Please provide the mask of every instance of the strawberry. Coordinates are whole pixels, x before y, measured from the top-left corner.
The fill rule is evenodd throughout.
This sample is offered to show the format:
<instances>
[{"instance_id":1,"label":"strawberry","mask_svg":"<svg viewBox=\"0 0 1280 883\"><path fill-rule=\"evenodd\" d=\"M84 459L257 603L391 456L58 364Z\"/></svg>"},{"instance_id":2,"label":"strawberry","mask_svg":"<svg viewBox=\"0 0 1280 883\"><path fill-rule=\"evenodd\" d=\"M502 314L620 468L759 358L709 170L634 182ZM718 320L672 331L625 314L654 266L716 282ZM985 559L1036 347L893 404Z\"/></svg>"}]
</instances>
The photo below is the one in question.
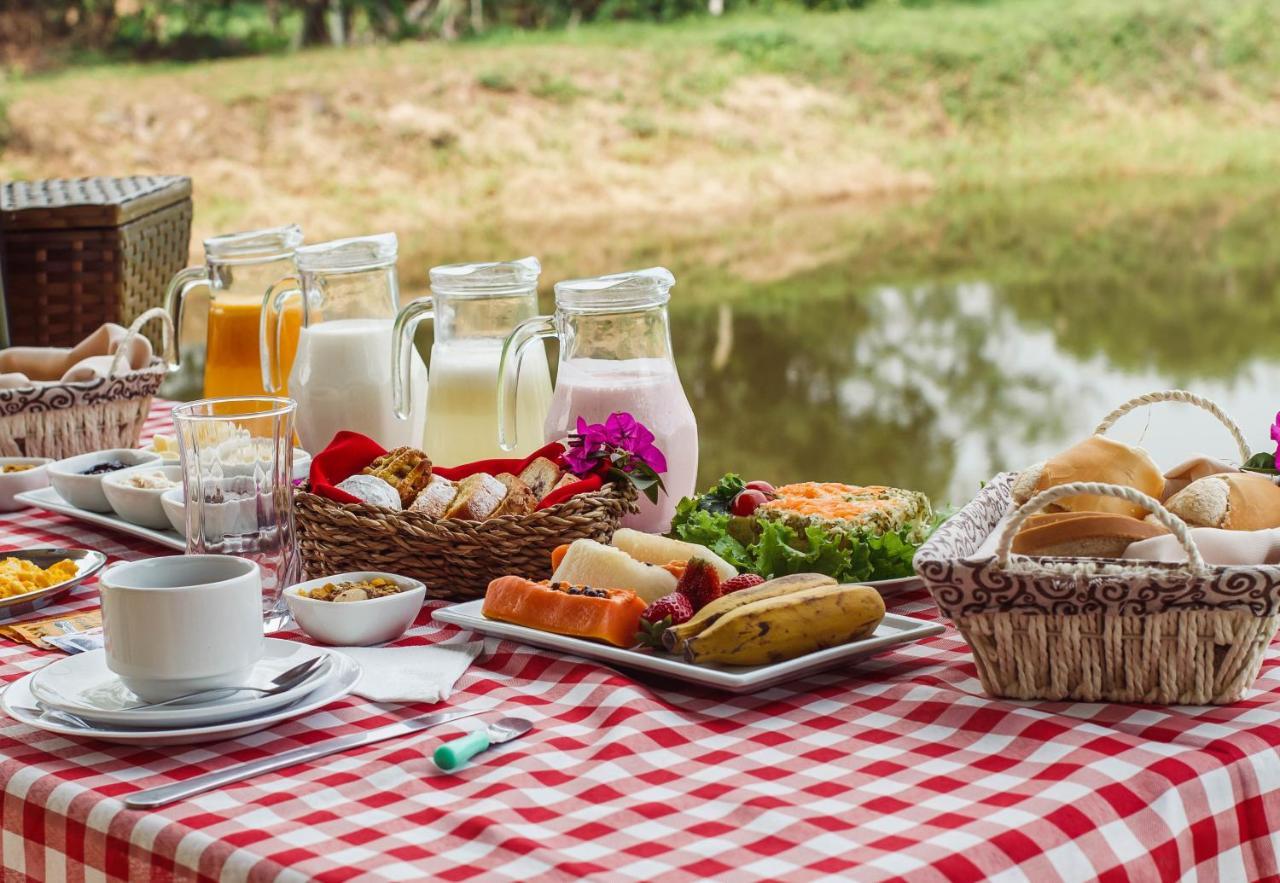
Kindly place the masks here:
<instances>
[{"instance_id":1,"label":"strawberry","mask_svg":"<svg viewBox=\"0 0 1280 883\"><path fill-rule=\"evenodd\" d=\"M677 591L664 596L646 607L640 616L643 621L653 624L669 619L668 625L679 625L689 620L695 612L689 598Z\"/></svg>"},{"instance_id":2,"label":"strawberry","mask_svg":"<svg viewBox=\"0 0 1280 883\"><path fill-rule=\"evenodd\" d=\"M725 582L721 586L721 594L726 595L739 590L750 588L765 582L764 578L758 575L750 573L745 573L734 577Z\"/></svg>"},{"instance_id":3,"label":"strawberry","mask_svg":"<svg viewBox=\"0 0 1280 883\"><path fill-rule=\"evenodd\" d=\"M718 573L710 563L695 557L689 561L685 572L678 582L676 591L690 600L694 613L721 596L722 590Z\"/></svg>"},{"instance_id":4,"label":"strawberry","mask_svg":"<svg viewBox=\"0 0 1280 883\"><path fill-rule=\"evenodd\" d=\"M640 630L636 635L637 642L643 645L661 649L663 645L662 635L668 627L686 622L693 616L694 610L689 598L677 592L673 592L652 603L641 613Z\"/></svg>"}]
</instances>

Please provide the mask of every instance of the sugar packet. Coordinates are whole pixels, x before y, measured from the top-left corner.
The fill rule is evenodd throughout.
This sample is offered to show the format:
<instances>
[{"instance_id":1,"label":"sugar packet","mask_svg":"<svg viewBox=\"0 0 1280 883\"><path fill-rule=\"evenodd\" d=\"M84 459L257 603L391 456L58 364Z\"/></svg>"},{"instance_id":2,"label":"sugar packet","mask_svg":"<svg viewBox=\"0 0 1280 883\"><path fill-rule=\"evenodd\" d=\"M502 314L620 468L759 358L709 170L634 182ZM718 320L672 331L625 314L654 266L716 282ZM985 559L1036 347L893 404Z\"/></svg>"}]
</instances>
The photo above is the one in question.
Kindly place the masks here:
<instances>
[{"instance_id":1,"label":"sugar packet","mask_svg":"<svg viewBox=\"0 0 1280 883\"><path fill-rule=\"evenodd\" d=\"M102 647L102 619L100 609L83 612L60 614L48 617L0 626L0 636L42 649L76 653Z\"/></svg>"}]
</instances>

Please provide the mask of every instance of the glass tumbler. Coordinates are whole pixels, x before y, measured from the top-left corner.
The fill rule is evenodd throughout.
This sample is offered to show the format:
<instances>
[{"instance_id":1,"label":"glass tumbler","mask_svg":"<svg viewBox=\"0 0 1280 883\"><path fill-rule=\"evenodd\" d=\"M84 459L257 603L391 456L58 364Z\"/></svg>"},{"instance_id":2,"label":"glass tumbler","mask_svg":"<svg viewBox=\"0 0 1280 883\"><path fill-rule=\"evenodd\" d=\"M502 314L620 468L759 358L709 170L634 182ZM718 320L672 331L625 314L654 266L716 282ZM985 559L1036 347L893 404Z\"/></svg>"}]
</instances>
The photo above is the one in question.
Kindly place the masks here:
<instances>
[{"instance_id":1,"label":"glass tumbler","mask_svg":"<svg viewBox=\"0 0 1280 883\"><path fill-rule=\"evenodd\" d=\"M173 411L183 475L188 554L226 554L249 558L259 564L263 582L262 606L265 630L274 631L288 623L282 590L298 580L300 566L294 528L292 470L295 402L290 398L256 396L202 400L176 406Z\"/></svg>"}]
</instances>

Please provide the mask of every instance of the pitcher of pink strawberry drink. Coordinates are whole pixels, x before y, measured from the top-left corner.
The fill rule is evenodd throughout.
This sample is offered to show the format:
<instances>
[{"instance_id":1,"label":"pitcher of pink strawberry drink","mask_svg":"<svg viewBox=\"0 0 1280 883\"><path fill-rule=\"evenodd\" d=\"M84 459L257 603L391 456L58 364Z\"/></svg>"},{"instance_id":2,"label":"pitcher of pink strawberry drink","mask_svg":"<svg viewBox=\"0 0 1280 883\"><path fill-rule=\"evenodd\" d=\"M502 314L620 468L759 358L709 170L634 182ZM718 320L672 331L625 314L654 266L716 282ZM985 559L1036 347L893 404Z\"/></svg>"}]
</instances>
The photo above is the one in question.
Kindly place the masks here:
<instances>
[{"instance_id":1,"label":"pitcher of pink strawberry drink","mask_svg":"<svg viewBox=\"0 0 1280 883\"><path fill-rule=\"evenodd\" d=\"M698 436L695 418L680 381L672 351L667 307L674 276L664 267L565 282L555 284L555 313L523 321L506 339L499 374L499 443L507 451L522 443L516 436L519 368L526 346L546 338L558 339L560 355L557 380L545 425L544 441L561 440L573 433L580 417L590 424L603 424L614 412L628 412L655 435L654 443L665 457L667 469L661 476L666 489L655 504L641 495L639 512L624 519L624 526L655 533L668 531L678 500L694 493L698 461Z\"/></svg>"}]
</instances>

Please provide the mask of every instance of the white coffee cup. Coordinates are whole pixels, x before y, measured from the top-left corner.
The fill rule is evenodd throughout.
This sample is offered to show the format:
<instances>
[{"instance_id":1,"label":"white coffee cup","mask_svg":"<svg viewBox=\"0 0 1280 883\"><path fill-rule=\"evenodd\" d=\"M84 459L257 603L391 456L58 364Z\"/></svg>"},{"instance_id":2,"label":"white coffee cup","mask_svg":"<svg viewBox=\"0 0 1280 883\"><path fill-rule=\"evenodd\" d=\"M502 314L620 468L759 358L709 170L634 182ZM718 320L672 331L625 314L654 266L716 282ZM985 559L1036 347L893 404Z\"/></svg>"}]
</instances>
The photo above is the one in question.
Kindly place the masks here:
<instances>
[{"instance_id":1,"label":"white coffee cup","mask_svg":"<svg viewBox=\"0 0 1280 883\"><path fill-rule=\"evenodd\" d=\"M154 703L204 689L239 686L248 682L254 666L264 653L261 575L257 563L243 558L220 555L183 555L117 564L101 574L100 589L107 665L136 696Z\"/></svg>"}]
</instances>

